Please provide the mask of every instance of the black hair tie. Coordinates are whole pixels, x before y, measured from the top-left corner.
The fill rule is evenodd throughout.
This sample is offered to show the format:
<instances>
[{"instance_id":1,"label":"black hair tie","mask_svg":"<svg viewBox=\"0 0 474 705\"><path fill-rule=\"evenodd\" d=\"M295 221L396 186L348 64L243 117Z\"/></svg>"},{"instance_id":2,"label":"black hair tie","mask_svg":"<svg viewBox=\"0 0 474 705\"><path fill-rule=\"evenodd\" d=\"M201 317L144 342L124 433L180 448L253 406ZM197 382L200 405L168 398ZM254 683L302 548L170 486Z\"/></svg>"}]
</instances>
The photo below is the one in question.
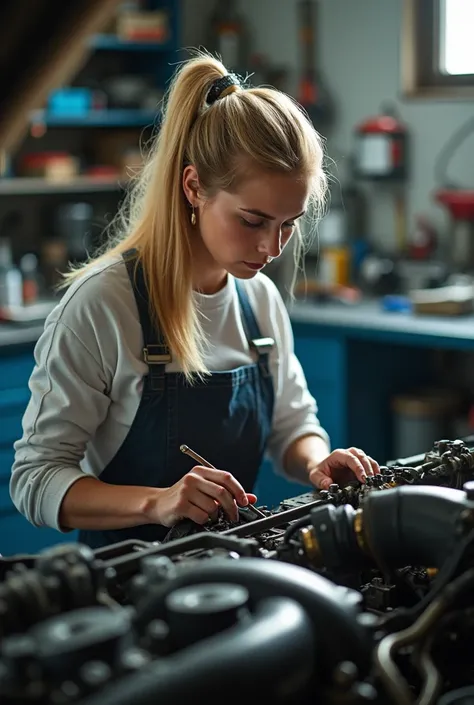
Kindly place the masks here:
<instances>
[{"instance_id":1,"label":"black hair tie","mask_svg":"<svg viewBox=\"0 0 474 705\"><path fill-rule=\"evenodd\" d=\"M226 90L232 87L240 88L241 84L239 79L234 73L230 73L215 80L212 85L207 95L206 102L210 106L219 99L227 94Z\"/></svg>"}]
</instances>

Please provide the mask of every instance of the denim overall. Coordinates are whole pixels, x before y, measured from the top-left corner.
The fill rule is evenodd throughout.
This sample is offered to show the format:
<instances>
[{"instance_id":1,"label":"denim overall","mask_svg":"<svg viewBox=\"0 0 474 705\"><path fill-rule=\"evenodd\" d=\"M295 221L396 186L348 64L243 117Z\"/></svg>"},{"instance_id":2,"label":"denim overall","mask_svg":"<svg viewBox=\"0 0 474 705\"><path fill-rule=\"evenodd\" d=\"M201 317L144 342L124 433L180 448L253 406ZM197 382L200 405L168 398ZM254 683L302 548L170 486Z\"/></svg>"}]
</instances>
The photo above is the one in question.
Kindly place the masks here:
<instances>
[{"instance_id":1,"label":"denim overall","mask_svg":"<svg viewBox=\"0 0 474 705\"><path fill-rule=\"evenodd\" d=\"M192 387L181 373L165 373L165 365L171 361L171 355L159 330L155 330L149 315L147 291L142 269L136 265L133 253L125 253L124 259L136 299L144 341L144 358L149 367L149 373L144 377L142 396L137 412L126 439L113 459L100 475L100 481L118 485L134 485L154 487L169 487L183 477L196 463L180 451L180 444L186 444L216 467L231 472L248 492L252 491L263 457L272 423L274 400L274 390L269 368L269 351L274 341L262 337L245 290L239 281L235 280L243 323L251 349L255 351L256 362L228 371L213 372L202 381L196 381ZM170 529L160 525L147 524L134 527L114 530L84 530L79 533L79 540L93 548L97 548L128 539L140 539L146 541L161 541Z\"/></svg>"}]
</instances>

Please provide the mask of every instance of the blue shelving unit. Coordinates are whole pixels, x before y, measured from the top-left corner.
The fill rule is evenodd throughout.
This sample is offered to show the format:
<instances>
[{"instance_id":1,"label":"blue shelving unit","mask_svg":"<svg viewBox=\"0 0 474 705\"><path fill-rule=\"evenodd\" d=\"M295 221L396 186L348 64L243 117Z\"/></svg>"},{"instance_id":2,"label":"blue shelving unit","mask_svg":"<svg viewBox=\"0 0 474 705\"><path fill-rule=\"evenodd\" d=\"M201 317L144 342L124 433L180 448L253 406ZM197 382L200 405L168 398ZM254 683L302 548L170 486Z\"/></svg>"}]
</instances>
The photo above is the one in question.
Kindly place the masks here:
<instances>
[{"instance_id":1,"label":"blue shelving unit","mask_svg":"<svg viewBox=\"0 0 474 705\"><path fill-rule=\"evenodd\" d=\"M125 41L120 39L115 36L103 34L92 37L91 46L94 50L112 51L151 52L163 53L175 49L174 43L169 41L164 43L150 42L141 42Z\"/></svg>"},{"instance_id":2,"label":"blue shelving unit","mask_svg":"<svg viewBox=\"0 0 474 705\"><path fill-rule=\"evenodd\" d=\"M180 50L180 14L181 0L146 0L146 10L163 10L168 13L169 21L167 40L162 42L124 40L112 34L98 34L90 37L90 46L93 52L101 52L102 56L97 62L113 63L117 54L117 67L123 63L130 67L130 73L145 74L157 88L157 109L132 109L106 108L102 110L92 110L93 101L88 87L75 86L67 96L68 87L62 88L50 95L47 107L32 112L30 116L30 130L33 137L42 138L48 130L63 130L62 136L58 137L59 143L64 144L64 130L111 129L133 130L150 132L160 129L161 115L158 103L161 93L165 91L177 64L185 57ZM120 186L107 180L79 178L57 185L42 179L12 178L0 186L0 197L13 194L74 193L109 191L120 191ZM109 52L113 57L103 55ZM122 52L127 56L121 57Z\"/></svg>"},{"instance_id":3,"label":"blue shelving unit","mask_svg":"<svg viewBox=\"0 0 474 705\"><path fill-rule=\"evenodd\" d=\"M155 111L141 110L123 110L111 109L92 111L85 116L50 114L46 111L36 111L32 114L31 119L32 124L38 123L50 127L142 127L154 125L159 121L159 115Z\"/></svg>"},{"instance_id":4,"label":"blue shelving unit","mask_svg":"<svg viewBox=\"0 0 474 705\"><path fill-rule=\"evenodd\" d=\"M179 50L179 18L180 0L149 0L148 9L161 9L167 11L169 16L169 39L165 43L126 41L113 35L99 34L91 37L91 47L96 51L116 51L136 54L133 59L136 68L141 69L146 73L154 75L157 85L164 89L176 64L181 58ZM35 111L31 116L31 125L39 124L47 128L65 127L74 128L140 128L159 126L160 116L156 111L119 109L94 110L87 114L70 114L45 110Z\"/></svg>"}]
</instances>

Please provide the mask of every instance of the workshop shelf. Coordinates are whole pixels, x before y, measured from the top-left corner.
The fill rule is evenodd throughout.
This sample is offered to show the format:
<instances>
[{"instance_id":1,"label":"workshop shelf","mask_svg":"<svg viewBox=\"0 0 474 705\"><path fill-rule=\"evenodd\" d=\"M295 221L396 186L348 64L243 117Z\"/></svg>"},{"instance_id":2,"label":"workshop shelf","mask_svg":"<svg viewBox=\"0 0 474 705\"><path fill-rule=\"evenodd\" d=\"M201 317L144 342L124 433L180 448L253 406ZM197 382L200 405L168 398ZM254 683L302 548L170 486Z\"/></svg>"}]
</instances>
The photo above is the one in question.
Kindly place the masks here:
<instances>
[{"instance_id":1,"label":"workshop shelf","mask_svg":"<svg viewBox=\"0 0 474 705\"><path fill-rule=\"evenodd\" d=\"M33 112L31 116L31 124L42 125L46 127L75 127L79 128L90 127L145 127L156 123L159 116L156 111L146 110L107 109L92 111L84 116L51 114L42 110Z\"/></svg>"},{"instance_id":2,"label":"workshop shelf","mask_svg":"<svg viewBox=\"0 0 474 705\"><path fill-rule=\"evenodd\" d=\"M53 193L80 193L103 192L114 192L126 187L128 181L123 179L99 178L93 178L85 176L79 176L70 180L62 181L54 181L43 178L33 178L21 177L0 179L0 195L39 195Z\"/></svg>"},{"instance_id":3,"label":"workshop shelf","mask_svg":"<svg viewBox=\"0 0 474 705\"><path fill-rule=\"evenodd\" d=\"M94 36L91 41L91 47L95 50L109 51L158 52L165 52L174 49L174 44L168 41L161 43L158 42L132 41L123 40L114 35L100 34Z\"/></svg>"}]
</instances>

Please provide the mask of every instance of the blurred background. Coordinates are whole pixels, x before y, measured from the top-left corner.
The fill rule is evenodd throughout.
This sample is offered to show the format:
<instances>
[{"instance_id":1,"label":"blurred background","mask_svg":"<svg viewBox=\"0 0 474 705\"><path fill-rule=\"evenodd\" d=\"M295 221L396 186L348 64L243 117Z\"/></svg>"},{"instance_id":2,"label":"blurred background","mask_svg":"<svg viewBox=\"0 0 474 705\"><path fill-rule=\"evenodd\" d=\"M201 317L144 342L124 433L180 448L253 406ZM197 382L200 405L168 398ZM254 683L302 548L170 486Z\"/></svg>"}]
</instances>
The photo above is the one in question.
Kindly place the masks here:
<instances>
[{"instance_id":1,"label":"blurred background","mask_svg":"<svg viewBox=\"0 0 474 705\"><path fill-rule=\"evenodd\" d=\"M82 3L83 14L76 24L72 15L61 43L49 48L55 60L41 90L26 90L6 53L11 25L6 14L2 23L0 122L1 173L0 184L0 519L18 521L8 497L8 480L13 456L12 443L21 433L21 419L29 394L27 382L33 363L33 349L46 316L58 299L53 287L69 261L81 261L102 241L104 230L117 211L131 178L140 168L147 144L160 125L160 104L169 78L190 47L204 47L221 55L228 68L248 76L252 85L269 84L291 94L304 106L326 143L331 196L326 214L301 264L294 299L289 292L294 264L290 249L267 269L289 306L297 351L334 447L359 445L381 462L428 450L436 438L470 435L474 427L474 110L473 0L100 0ZM282 479L275 480L266 464L258 494L268 504L298 492ZM49 34L48 14L36 17L30 7L29 30L16 61ZM6 124L12 104L17 111Z\"/></svg>"}]
</instances>

